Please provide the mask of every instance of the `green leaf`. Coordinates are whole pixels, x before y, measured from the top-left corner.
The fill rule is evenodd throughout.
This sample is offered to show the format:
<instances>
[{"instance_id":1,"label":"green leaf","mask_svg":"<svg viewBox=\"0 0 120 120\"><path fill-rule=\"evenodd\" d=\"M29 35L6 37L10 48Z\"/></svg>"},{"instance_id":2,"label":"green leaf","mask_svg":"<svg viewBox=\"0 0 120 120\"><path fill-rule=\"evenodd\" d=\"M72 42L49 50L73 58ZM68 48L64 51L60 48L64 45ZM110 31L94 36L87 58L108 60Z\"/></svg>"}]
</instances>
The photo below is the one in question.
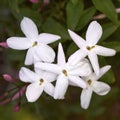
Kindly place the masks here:
<instances>
[{"instance_id":1,"label":"green leaf","mask_svg":"<svg viewBox=\"0 0 120 120\"><path fill-rule=\"evenodd\" d=\"M115 81L115 77L113 72L111 68L108 72L103 75L100 79L100 81L103 81L109 83L114 83ZM101 66L102 64L102 67L108 65L108 64L105 59L105 58L99 56L99 62Z\"/></svg>"},{"instance_id":2,"label":"green leaf","mask_svg":"<svg viewBox=\"0 0 120 120\"><path fill-rule=\"evenodd\" d=\"M13 15L14 15L17 19L20 11L20 10L18 6L18 0L8 0L11 11Z\"/></svg>"},{"instance_id":3,"label":"green leaf","mask_svg":"<svg viewBox=\"0 0 120 120\"><path fill-rule=\"evenodd\" d=\"M67 17L67 25L69 29L74 30L75 30L76 27L79 21L80 17L82 14L84 6L83 1L84 0L77 0L73 1L75 0L70 0L67 5L66 9Z\"/></svg>"},{"instance_id":4,"label":"green leaf","mask_svg":"<svg viewBox=\"0 0 120 120\"><path fill-rule=\"evenodd\" d=\"M38 14L40 13L27 7L19 7L20 2L22 2L22 0L21 1L17 0L9 0L9 5L11 9L12 15L13 13L14 17L20 21L21 21L21 18L22 20L24 16L28 17L35 21L36 21L36 24L37 22L40 26L41 22L41 19L42 21L41 16L42 15Z\"/></svg>"},{"instance_id":5,"label":"green leaf","mask_svg":"<svg viewBox=\"0 0 120 120\"><path fill-rule=\"evenodd\" d=\"M101 79L101 81L103 81L109 83L114 83L115 81L115 77L113 72L111 68Z\"/></svg>"},{"instance_id":6,"label":"green leaf","mask_svg":"<svg viewBox=\"0 0 120 120\"><path fill-rule=\"evenodd\" d=\"M96 11L97 10L93 7L91 7L89 8L84 11L83 12L83 13L80 18L79 22L76 29L78 31L82 29L83 27L84 29L84 27L92 18Z\"/></svg>"},{"instance_id":7,"label":"green leaf","mask_svg":"<svg viewBox=\"0 0 120 120\"><path fill-rule=\"evenodd\" d=\"M113 5L112 0L92 0L92 1L96 8L97 9L105 14L109 19L115 23L119 22L118 21L118 17L115 9L114 3Z\"/></svg>"},{"instance_id":8,"label":"green leaf","mask_svg":"<svg viewBox=\"0 0 120 120\"><path fill-rule=\"evenodd\" d=\"M114 33L117 29L119 26L112 23L109 23L105 24L102 26L103 30L103 34L101 39L100 42L104 40Z\"/></svg>"},{"instance_id":9,"label":"green leaf","mask_svg":"<svg viewBox=\"0 0 120 120\"><path fill-rule=\"evenodd\" d=\"M116 41L112 41L114 42L103 42L102 45L106 47L111 48L116 50L116 52L120 52L120 42Z\"/></svg>"},{"instance_id":10,"label":"green leaf","mask_svg":"<svg viewBox=\"0 0 120 120\"><path fill-rule=\"evenodd\" d=\"M67 56L69 56L75 52L75 51L79 49L73 41L69 46L67 50Z\"/></svg>"},{"instance_id":11,"label":"green leaf","mask_svg":"<svg viewBox=\"0 0 120 120\"><path fill-rule=\"evenodd\" d=\"M64 27L58 22L51 18L48 18L43 25L43 31L46 32L59 35L63 38L61 39L66 39L64 40L69 39L70 39L69 35L66 29L64 28L66 27Z\"/></svg>"}]
</instances>

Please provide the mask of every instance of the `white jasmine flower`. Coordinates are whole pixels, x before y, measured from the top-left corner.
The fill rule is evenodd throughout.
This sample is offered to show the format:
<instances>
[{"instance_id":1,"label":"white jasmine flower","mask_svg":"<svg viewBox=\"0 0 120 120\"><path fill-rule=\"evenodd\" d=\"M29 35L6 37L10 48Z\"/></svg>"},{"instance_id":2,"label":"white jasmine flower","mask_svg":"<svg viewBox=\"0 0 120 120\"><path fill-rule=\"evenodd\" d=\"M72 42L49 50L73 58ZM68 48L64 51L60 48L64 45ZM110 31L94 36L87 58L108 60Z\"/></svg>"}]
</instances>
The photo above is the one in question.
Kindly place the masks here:
<instances>
[{"instance_id":1,"label":"white jasmine flower","mask_svg":"<svg viewBox=\"0 0 120 120\"><path fill-rule=\"evenodd\" d=\"M57 64L47 63L40 63L40 62L35 64L35 67L38 68L55 73L58 75L57 78L55 89L54 96L55 99L63 99L69 84L69 82L82 88L86 88L86 83L78 76L86 76L90 74L91 73L91 69L89 65L85 60L81 60L78 64L73 64L76 57L77 57L77 53L75 57L74 54L69 58L67 64L66 62L64 52L61 44L59 44L58 49Z\"/></svg>"},{"instance_id":2,"label":"white jasmine flower","mask_svg":"<svg viewBox=\"0 0 120 120\"><path fill-rule=\"evenodd\" d=\"M87 109L89 106L92 95L93 91L94 92L99 95L106 95L110 90L111 89L109 85L103 82L98 81L98 79L104 75L104 74L112 67L108 65L106 66L105 66L100 69L100 73L99 76L95 76L97 75L94 73L93 73L87 77L85 78L84 78L87 84L87 88L83 89L81 95L81 104L82 108Z\"/></svg>"},{"instance_id":3,"label":"white jasmine flower","mask_svg":"<svg viewBox=\"0 0 120 120\"><path fill-rule=\"evenodd\" d=\"M104 47L97 45L96 45L100 38L101 38L102 32L102 28L100 24L98 22L94 21L92 22L91 22L87 30L86 35L86 41L78 35L72 31L70 30L68 30L69 33L71 37L76 44L80 49L79 51L78 49L79 55L80 53L79 59L80 59L88 55L88 59L89 58L94 70L97 75L99 75L99 65L97 55L106 56L111 56L115 55L116 51L112 49Z\"/></svg>"},{"instance_id":4,"label":"white jasmine flower","mask_svg":"<svg viewBox=\"0 0 120 120\"><path fill-rule=\"evenodd\" d=\"M54 91L54 87L51 82L52 82L56 79L56 75L52 73L39 70L40 69L35 69L35 72L32 71L24 67L22 67L19 73L19 78L20 76L21 81L28 83L30 83L27 88L26 91L26 95L28 102L34 102L39 98L43 91L45 91L48 95L53 96Z\"/></svg>"},{"instance_id":5,"label":"white jasmine flower","mask_svg":"<svg viewBox=\"0 0 120 120\"><path fill-rule=\"evenodd\" d=\"M21 22L21 29L25 35L27 37L11 37L7 39L7 43L9 47L17 50L23 50L28 49L25 61L25 65L30 65L37 61L53 62L55 57L55 53L51 47L46 44L48 44L53 42L61 38L59 37L61 36L45 33L38 34L38 30L37 27L34 22L30 19L26 17L25 16Z\"/></svg>"}]
</instances>

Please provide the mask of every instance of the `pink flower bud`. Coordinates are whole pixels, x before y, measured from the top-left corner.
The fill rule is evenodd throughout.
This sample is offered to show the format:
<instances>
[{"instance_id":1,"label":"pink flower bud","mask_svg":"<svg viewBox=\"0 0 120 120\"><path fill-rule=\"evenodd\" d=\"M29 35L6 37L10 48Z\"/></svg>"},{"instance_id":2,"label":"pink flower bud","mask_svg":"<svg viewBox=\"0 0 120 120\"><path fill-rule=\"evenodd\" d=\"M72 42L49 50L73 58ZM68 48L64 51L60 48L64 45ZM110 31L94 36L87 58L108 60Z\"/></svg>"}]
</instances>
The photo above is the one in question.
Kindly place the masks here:
<instances>
[{"instance_id":1,"label":"pink flower bud","mask_svg":"<svg viewBox=\"0 0 120 120\"><path fill-rule=\"evenodd\" d=\"M50 3L50 0L44 0L43 3L44 4L46 5Z\"/></svg>"},{"instance_id":2,"label":"pink flower bud","mask_svg":"<svg viewBox=\"0 0 120 120\"><path fill-rule=\"evenodd\" d=\"M21 105L20 101L17 105L15 105L13 110L14 112L18 112L20 109Z\"/></svg>"},{"instance_id":3,"label":"pink flower bud","mask_svg":"<svg viewBox=\"0 0 120 120\"><path fill-rule=\"evenodd\" d=\"M33 3L38 3L40 1L38 0L28 0Z\"/></svg>"},{"instance_id":4,"label":"pink flower bud","mask_svg":"<svg viewBox=\"0 0 120 120\"><path fill-rule=\"evenodd\" d=\"M11 101L11 99L9 98L7 99L6 99L2 101L0 101L0 105L3 105Z\"/></svg>"},{"instance_id":5,"label":"pink flower bud","mask_svg":"<svg viewBox=\"0 0 120 120\"><path fill-rule=\"evenodd\" d=\"M25 93L26 87L27 86L23 86L20 90L13 95L12 99L13 101L19 98Z\"/></svg>"},{"instance_id":6,"label":"pink flower bud","mask_svg":"<svg viewBox=\"0 0 120 120\"><path fill-rule=\"evenodd\" d=\"M6 42L0 42L0 46L4 47L5 48L9 48Z\"/></svg>"},{"instance_id":7,"label":"pink flower bud","mask_svg":"<svg viewBox=\"0 0 120 120\"><path fill-rule=\"evenodd\" d=\"M15 80L8 74L3 74L3 78L8 82L15 82Z\"/></svg>"}]
</instances>

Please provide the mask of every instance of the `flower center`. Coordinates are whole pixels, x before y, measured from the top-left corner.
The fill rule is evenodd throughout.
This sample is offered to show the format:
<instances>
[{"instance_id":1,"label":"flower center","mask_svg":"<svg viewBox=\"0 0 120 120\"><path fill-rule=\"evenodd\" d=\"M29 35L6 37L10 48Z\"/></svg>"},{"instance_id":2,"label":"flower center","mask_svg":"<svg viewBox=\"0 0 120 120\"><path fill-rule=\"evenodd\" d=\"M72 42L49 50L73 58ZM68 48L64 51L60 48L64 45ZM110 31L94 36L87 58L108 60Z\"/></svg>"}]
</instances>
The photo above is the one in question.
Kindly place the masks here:
<instances>
[{"instance_id":1,"label":"flower center","mask_svg":"<svg viewBox=\"0 0 120 120\"><path fill-rule=\"evenodd\" d=\"M62 71L65 76L67 76L67 70L63 69Z\"/></svg>"},{"instance_id":2,"label":"flower center","mask_svg":"<svg viewBox=\"0 0 120 120\"><path fill-rule=\"evenodd\" d=\"M32 46L33 47L37 46L38 42L37 44L37 41L35 41Z\"/></svg>"},{"instance_id":3,"label":"flower center","mask_svg":"<svg viewBox=\"0 0 120 120\"><path fill-rule=\"evenodd\" d=\"M91 85L92 81L93 80L88 79L90 80L87 81L88 85Z\"/></svg>"},{"instance_id":4,"label":"flower center","mask_svg":"<svg viewBox=\"0 0 120 120\"><path fill-rule=\"evenodd\" d=\"M86 47L88 51L89 49L89 51L94 48L96 47L94 46L88 46Z\"/></svg>"},{"instance_id":5,"label":"flower center","mask_svg":"<svg viewBox=\"0 0 120 120\"><path fill-rule=\"evenodd\" d=\"M38 84L42 85L44 81L42 78L38 81L41 83Z\"/></svg>"}]
</instances>

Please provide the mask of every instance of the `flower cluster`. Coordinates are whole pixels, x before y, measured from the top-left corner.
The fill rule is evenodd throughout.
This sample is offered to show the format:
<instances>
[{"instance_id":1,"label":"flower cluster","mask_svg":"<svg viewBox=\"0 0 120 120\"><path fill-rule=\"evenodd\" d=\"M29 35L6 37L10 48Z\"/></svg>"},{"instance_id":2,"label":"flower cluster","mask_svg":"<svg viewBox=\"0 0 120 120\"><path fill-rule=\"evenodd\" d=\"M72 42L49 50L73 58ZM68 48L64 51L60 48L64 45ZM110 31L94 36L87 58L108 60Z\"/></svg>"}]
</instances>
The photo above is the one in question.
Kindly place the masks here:
<instances>
[{"instance_id":1,"label":"flower cluster","mask_svg":"<svg viewBox=\"0 0 120 120\"><path fill-rule=\"evenodd\" d=\"M85 109L89 108L90 99L91 101L92 92L94 92L99 95L106 95L110 90L110 86L107 84L103 82L99 82L98 79L106 73L111 67L110 65L107 65L101 68L99 66L97 55L106 56L112 56L116 54L115 50L97 45L96 45L100 38L102 34L102 29L99 23L95 21L91 22L88 28L86 35L86 40L85 40L78 35L72 31L68 29L68 32L70 36L75 43L80 49L75 52L66 60L66 59L63 48L61 43L60 42L58 46L57 59L57 63L55 63L55 52L48 44L52 43L60 39L61 38L60 36L47 33L43 33L39 34L36 26L34 22L30 19L26 17L25 16L21 22L21 28L26 37L11 37L7 39L7 44L10 48L18 50L23 50L28 49L25 60L25 65L34 65L34 71L31 70L25 67L22 67L19 72L19 76L20 80L26 83L29 83L26 89L26 95L28 102L34 102L39 98L43 91L54 98L55 99L64 99L65 95L66 92L69 85L78 87L82 88L82 91L80 99L81 99L81 107ZM55 86L53 85L52 81L56 81ZM85 57L88 56L88 58Z\"/></svg>"}]
</instances>

